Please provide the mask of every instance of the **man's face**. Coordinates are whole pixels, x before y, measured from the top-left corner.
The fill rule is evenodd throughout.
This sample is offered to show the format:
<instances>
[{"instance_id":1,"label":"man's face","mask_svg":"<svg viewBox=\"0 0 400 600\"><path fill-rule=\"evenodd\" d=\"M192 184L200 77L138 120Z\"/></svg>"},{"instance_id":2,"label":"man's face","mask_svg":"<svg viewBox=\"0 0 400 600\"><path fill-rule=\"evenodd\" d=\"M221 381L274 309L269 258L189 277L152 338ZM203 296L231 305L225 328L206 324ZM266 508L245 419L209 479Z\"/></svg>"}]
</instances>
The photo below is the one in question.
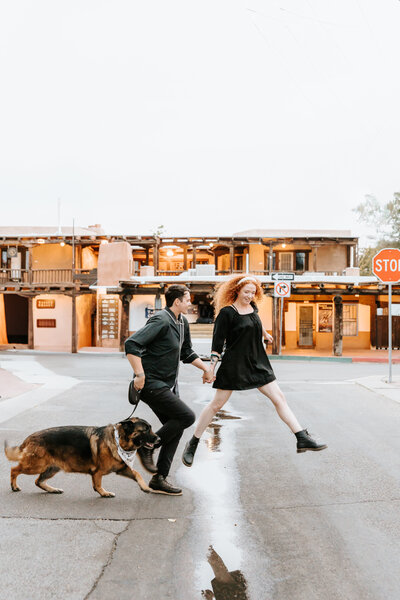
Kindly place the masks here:
<instances>
[{"instance_id":1,"label":"man's face","mask_svg":"<svg viewBox=\"0 0 400 600\"><path fill-rule=\"evenodd\" d=\"M176 302L176 306L180 314L187 314L188 310L191 305L190 297L190 293L186 291L181 299L178 298L174 301Z\"/></svg>"}]
</instances>

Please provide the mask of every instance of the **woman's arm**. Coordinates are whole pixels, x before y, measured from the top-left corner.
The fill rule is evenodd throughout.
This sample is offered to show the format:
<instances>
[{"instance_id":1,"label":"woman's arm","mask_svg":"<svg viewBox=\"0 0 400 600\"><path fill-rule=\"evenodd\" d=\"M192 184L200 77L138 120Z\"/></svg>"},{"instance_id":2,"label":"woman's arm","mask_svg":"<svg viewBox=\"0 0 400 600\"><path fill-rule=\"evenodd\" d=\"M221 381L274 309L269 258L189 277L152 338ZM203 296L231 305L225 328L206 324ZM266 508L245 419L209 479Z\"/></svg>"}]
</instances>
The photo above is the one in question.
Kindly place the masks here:
<instances>
[{"instance_id":1,"label":"woman's arm","mask_svg":"<svg viewBox=\"0 0 400 600\"><path fill-rule=\"evenodd\" d=\"M262 326L262 331L264 340L265 340L272 343L273 342L273 338L264 328L264 326Z\"/></svg>"}]
</instances>

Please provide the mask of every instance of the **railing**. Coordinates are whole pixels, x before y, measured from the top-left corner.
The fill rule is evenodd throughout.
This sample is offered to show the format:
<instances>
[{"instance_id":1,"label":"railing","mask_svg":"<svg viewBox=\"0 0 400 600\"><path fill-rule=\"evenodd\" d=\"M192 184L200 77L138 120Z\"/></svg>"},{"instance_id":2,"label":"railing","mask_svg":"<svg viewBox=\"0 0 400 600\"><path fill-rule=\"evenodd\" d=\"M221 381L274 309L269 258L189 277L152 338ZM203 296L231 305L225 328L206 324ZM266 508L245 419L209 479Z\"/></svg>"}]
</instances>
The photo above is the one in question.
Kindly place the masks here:
<instances>
[{"instance_id":1,"label":"railing","mask_svg":"<svg viewBox=\"0 0 400 600\"><path fill-rule=\"evenodd\" d=\"M89 285L95 282L97 278L97 269L90 270L86 269L34 269L30 270L22 269L0 269L0 284L5 285L16 285L20 284L31 285L39 285L43 284L50 285L54 284L57 285L69 284L71 285L75 282L85 285Z\"/></svg>"}]
</instances>

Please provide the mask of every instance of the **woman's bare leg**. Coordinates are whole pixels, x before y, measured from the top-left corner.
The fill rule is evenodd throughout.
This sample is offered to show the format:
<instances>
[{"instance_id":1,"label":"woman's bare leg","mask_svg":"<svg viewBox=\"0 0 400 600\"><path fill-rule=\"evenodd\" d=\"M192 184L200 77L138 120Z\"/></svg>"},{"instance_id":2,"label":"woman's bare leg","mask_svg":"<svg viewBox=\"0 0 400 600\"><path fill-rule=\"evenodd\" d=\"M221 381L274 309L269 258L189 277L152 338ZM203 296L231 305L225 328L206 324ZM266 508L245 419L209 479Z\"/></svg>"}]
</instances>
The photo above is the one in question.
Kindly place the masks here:
<instances>
[{"instance_id":1,"label":"woman's bare leg","mask_svg":"<svg viewBox=\"0 0 400 600\"><path fill-rule=\"evenodd\" d=\"M302 430L302 429L294 414L288 405L285 397L276 380L257 389L271 400L281 420L286 423L293 433L296 433Z\"/></svg>"},{"instance_id":2,"label":"woman's bare leg","mask_svg":"<svg viewBox=\"0 0 400 600\"><path fill-rule=\"evenodd\" d=\"M203 409L197 422L194 434L195 438L200 438L218 411L221 410L224 405L228 400L233 391L229 390L221 390L217 389L213 400Z\"/></svg>"}]
</instances>

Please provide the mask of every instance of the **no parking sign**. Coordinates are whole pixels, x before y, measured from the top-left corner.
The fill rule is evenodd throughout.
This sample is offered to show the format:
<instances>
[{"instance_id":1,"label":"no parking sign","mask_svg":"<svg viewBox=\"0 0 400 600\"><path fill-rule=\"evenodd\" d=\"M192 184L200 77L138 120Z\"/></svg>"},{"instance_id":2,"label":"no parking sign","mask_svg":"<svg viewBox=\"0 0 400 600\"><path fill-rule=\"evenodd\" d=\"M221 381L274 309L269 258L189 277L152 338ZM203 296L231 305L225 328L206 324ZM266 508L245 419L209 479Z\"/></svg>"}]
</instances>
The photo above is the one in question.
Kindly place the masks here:
<instances>
[{"instance_id":1,"label":"no parking sign","mask_svg":"<svg viewBox=\"0 0 400 600\"><path fill-rule=\"evenodd\" d=\"M291 287L290 282L284 281L274 282L274 296L277 297L282 298L286 298L290 297L291 293Z\"/></svg>"}]
</instances>

